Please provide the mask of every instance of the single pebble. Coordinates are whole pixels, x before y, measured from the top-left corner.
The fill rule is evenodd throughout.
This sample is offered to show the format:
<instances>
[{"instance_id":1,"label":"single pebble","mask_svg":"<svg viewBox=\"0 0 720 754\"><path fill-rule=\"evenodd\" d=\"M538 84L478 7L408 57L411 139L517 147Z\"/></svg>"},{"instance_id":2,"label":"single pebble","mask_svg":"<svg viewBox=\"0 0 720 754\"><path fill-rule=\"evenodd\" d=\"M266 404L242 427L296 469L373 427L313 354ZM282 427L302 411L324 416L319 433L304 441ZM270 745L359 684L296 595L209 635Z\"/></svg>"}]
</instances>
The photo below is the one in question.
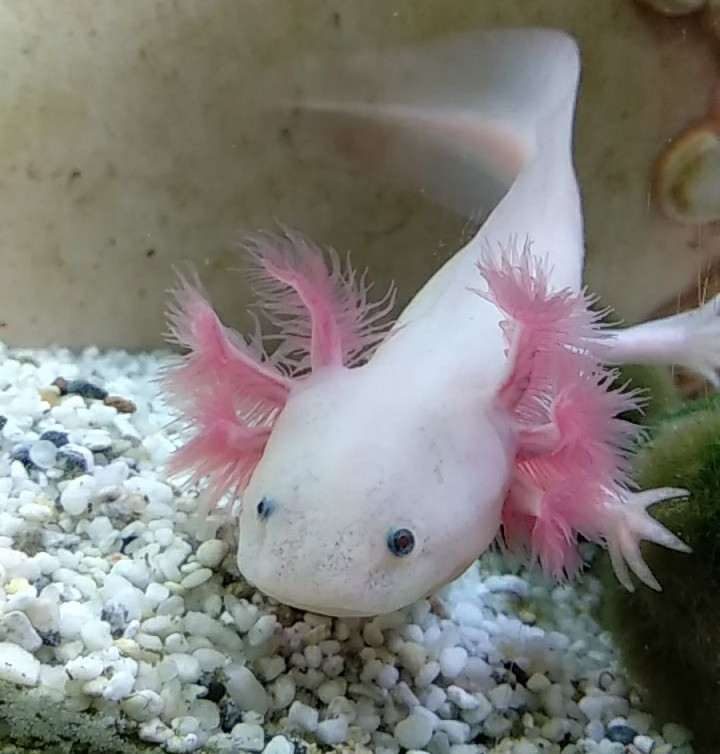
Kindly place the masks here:
<instances>
[{"instance_id":1,"label":"single pebble","mask_svg":"<svg viewBox=\"0 0 720 754\"><path fill-rule=\"evenodd\" d=\"M632 743L638 732L626 724L609 724L606 733L608 739L613 742L618 742L624 745Z\"/></svg>"},{"instance_id":2,"label":"single pebble","mask_svg":"<svg viewBox=\"0 0 720 754\"><path fill-rule=\"evenodd\" d=\"M59 448L57 456L57 465L67 474L75 474L79 472L85 472L93 469L94 465L93 456L89 449L83 447L69 442L68 444Z\"/></svg>"},{"instance_id":3,"label":"single pebble","mask_svg":"<svg viewBox=\"0 0 720 754\"><path fill-rule=\"evenodd\" d=\"M165 657L172 661L175 665L178 677L182 683L196 683L200 677L202 670L199 661L194 656L187 654L170 654Z\"/></svg>"},{"instance_id":4,"label":"single pebble","mask_svg":"<svg viewBox=\"0 0 720 754\"><path fill-rule=\"evenodd\" d=\"M388 664L384 664L376 675L375 678L375 682L380 688L387 689L391 689L397 685L399 678L399 671L395 666Z\"/></svg>"},{"instance_id":5,"label":"single pebble","mask_svg":"<svg viewBox=\"0 0 720 754\"><path fill-rule=\"evenodd\" d=\"M52 430L47 430L40 435L39 441L52 443L57 449L69 443L68 437L68 433L64 431Z\"/></svg>"},{"instance_id":6,"label":"single pebble","mask_svg":"<svg viewBox=\"0 0 720 754\"><path fill-rule=\"evenodd\" d=\"M499 710L505 710L509 708L512 699L513 689L509 684L499 684L490 690L487 695L494 707Z\"/></svg>"},{"instance_id":7,"label":"single pebble","mask_svg":"<svg viewBox=\"0 0 720 754\"><path fill-rule=\"evenodd\" d=\"M51 408L60 404L60 390L55 386L50 386L50 387L38 389L41 400L45 401Z\"/></svg>"},{"instance_id":8,"label":"single pebble","mask_svg":"<svg viewBox=\"0 0 720 754\"><path fill-rule=\"evenodd\" d=\"M166 652L172 654L182 654L187 652L189 648L188 642L184 635L180 633L174 633L167 636L164 642Z\"/></svg>"},{"instance_id":9,"label":"single pebble","mask_svg":"<svg viewBox=\"0 0 720 754\"><path fill-rule=\"evenodd\" d=\"M440 672L440 664L436 661L430 661L425 664L415 676L415 683L420 689L428 686L436 679ZM423 748L421 747L413 747L416 748Z\"/></svg>"},{"instance_id":10,"label":"single pebble","mask_svg":"<svg viewBox=\"0 0 720 754\"><path fill-rule=\"evenodd\" d=\"M135 404L132 400L119 396L109 395L104 398L104 404L116 409L118 413L132 413L136 412L137 408Z\"/></svg>"},{"instance_id":11,"label":"single pebble","mask_svg":"<svg viewBox=\"0 0 720 754\"><path fill-rule=\"evenodd\" d=\"M443 676L450 678L457 678L463 671L468 659L468 652L462 647L447 647L441 651L439 656L440 670Z\"/></svg>"},{"instance_id":12,"label":"single pebble","mask_svg":"<svg viewBox=\"0 0 720 754\"><path fill-rule=\"evenodd\" d=\"M190 706L190 716L196 719L203 730L209 730L220 727L220 712L216 704L207 699L195 699Z\"/></svg>"},{"instance_id":13,"label":"single pebble","mask_svg":"<svg viewBox=\"0 0 720 754\"><path fill-rule=\"evenodd\" d=\"M11 642L0 641L0 680L15 684L32 686L37 683L40 672L40 663L30 652Z\"/></svg>"},{"instance_id":14,"label":"single pebble","mask_svg":"<svg viewBox=\"0 0 720 754\"><path fill-rule=\"evenodd\" d=\"M427 716L415 713L411 713L409 716L397 723L394 730L394 736L397 742L402 746L408 749L423 749L428 743L432 737L433 729L432 723Z\"/></svg>"},{"instance_id":15,"label":"single pebble","mask_svg":"<svg viewBox=\"0 0 720 754\"><path fill-rule=\"evenodd\" d=\"M65 669L70 679L80 681L87 681L98 677L103 672L105 665L103 661L98 657L87 657L81 656L69 661L65 665Z\"/></svg>"},{"instance_id":16,"label":"single pebble","mask_svg":"<svg viewBox=\"0 0 720 754\"><path fill-rule=\"evenodd\" d=\"M86 380L80 379L74 379L65 383L65 393L78 395L86 399L104 400L108 394L104 389Z\"/></svg>"},{"instance_id":17,"label":"single pebble","mask_svg":"<svg viewBox=\"0 0 720 754\"><path fill-rule=\"evenodd\" d=\"M190 589L197 587L205 583L212 577L213 573L210 568L203 568L201 567L184 577L180 583L183 588Z\"/></svg>"},{"instance_id":18,"label":"single pebble","mask_svg":"<svg viewBox=\"0 0 720 754\"><path fill-rule=\"evenodd\" d=\"M477 708L481 705L477 697L459 686L451 685L446 689L447 699L462 710L472 710Z\"/></svg>"},{"instance_id":19,"label":"single pebble","mask_svg":"<svg viewBox=\"0 0 720 754\"><path fill-rule=\"evenodd\" d=\"M683 746L689 742L691 738L691 734L686 728L674 723L668 723L662 726L662 735L665 741L675 747Z\"/></svg>"},{"instance_id":20,"label":"single pebble","mask_svg":"<svg viewBox=\"0 0 720 754\"><path fill-rule=\"evenodd\" d=\"M633 741L634 747L642 754L652 754L654 748L656 744L655 740L650 735L638 735Z\"/></svg>"},{"instance_id":21,"label":"single pebble","mask_svg":"<svg viewBox=\"0 0 720 754\"><path fill-rule=\"evenodd\" d=\"M325 720L319 723L315 732L317 739L322 743L333 746L343 743L347 740L349 724L346 718L339 717L333 719Z\"/></svg>"},{"instance_id":22,"label":"single pebble","mask_svg":"<svg viewBox=\"0 0 720 754\"><path fill-rule=\"evenodd\" d=\"M203 542L198 548L196 554L197 560L204 566L211 568L217 567L222 561L227 552L228 546L222 540L214 539Z\"/></svg>"},{"instance_id":23,"label":"single pebble","mask_svg":"<svg viewBox=\"0 0 720 754\"><path fill-rule=\"evenodd\" d=\"M228 692L240 711L254 711L264 715L267 710L268 706L267 692L249 669L245 666L233 663L227 666L224 670L226 680L225 684Z\"/></svg>"},{"instance_id":24,"label":"single pebble","mask_svg":"<svg viewBox=\"0 0 720 754\"><path fill-rule=\"evenodd\" d=\"M158 693L152 690L146 689L134 693L121 702L121 708L128 717L138 722L144 722L156 717L163 712L164 704L164 700Z\"/></svg>"},{"instance_id":25,"label":"single pebble","mask_svg":"<svg viewBox=\"0 0 720 754\"><path fill-rule=\"evenodd\" d=\"M99 429L90 429L85 435L83 441L83 445L94 452L102 452L108 449L112 446L112 439L106 430Z\"/></svg>"},{"instance_id":26,"label":"single pebble","mask_svg":"<svg viewBox=\"0 0 720 754\"><path fill-rule=\"evenodd\" d=\"M536 673L531 675L526 684L527 689L535 693L540 693L545 691L551 687L551 683L545 675L540 673Z\"/></svg>"},{"instance_id":27,"label":"single pebble","mask_svg":"<svg viewBox=\"0 0 720 754\"><path fill-rule=\"evenodd\" d=\"M30 652L34 652L42 646L42 640L32 625L30 620L24 612L14 610L7 613L0 618L0 634L4 634L5 638L22 648Z\"/></svg>"},{"instance_id":28,"label":"single pebble","mask_svg":"<svg viewBox=\"0 0 720 754\"><path fill-rule=\"evenodd\" d=\"M262 754L294 754L295 750L294 744L282 735L278 735L271 739L263 750Z\"/></svg>"},{"instance_id":29,"label":"single pebble","mask_svg":"<svg viewBox=\"0 0 720 754\"><path fill-rule=\"evenodd\" d=\"M94 478L88 475L84 475L72 479L67 485L61 494L60 499L60 504L67 513L74 516L79 516L86 512L91 497L96 485Z\"/></svg>"},{"instance_id":30,"label":"single pebble","mask_svg":"<svg viewBox=\"0 0 720 754\"><path fill-rule=\"evenodd\" d=\"M80 636L87 649L91 651L105 649L112 645L111 627L107 622L96 619L92 619L82 625L80 629Z\"/></svg>"},{"instance_id":31,"label":"single pebble","mask_svg":"<svg viewBox=\"0 0 720 754\"><path fill-rule=\"evenodd\" d=\"M317 710L299 701L296 701L292 703L288 712L288 722L294 727L302 731L314 732L318 727L319 714Z\"/></svg>"},{"instance_id":32,"label":"single pebble","mask_svg":"<svg viewBox=\"0 0 720 754\"><path fill-rule=\"evenodd\" d=\"M34 442L30 447L28 453L30 461L39 468L46 469L51 468L56 463L58 449L54 443L48 440L41 439Z\"/></svg>"},{"instance_id":33,"label":"single pebble","mask_svg":"<svg viewBox=\"0 0 720 754\"><path fill-rule=\"evenodd\" d=\"M209 647L201 647L194 651L193 655L200 665L201 672L213 672L218 669L223 667L229 663L229 658L221 652Z\"/></svg>"},{"instance_id":34,"label":"single pebble","mask_svg":"<svg viewBox=\"0 0 720 754\"><path fill-rule=\"evenodd\" d=\"M121 671L113 675L104 687L102 693L103 698L109 701L119 701L129 695L135 682L135 676L129 671Z\"/></svg>"},{"instance_id":35,"label":"single pebble","mask_svg":"<svg viewBox=\"0 0 720 754\"><path fill-rule=\"evenodd\" d=\"M256 647L260 646L269 640L273 634L278 624L276 616L272 615L262 615L249 631L247 636L250 645Z\"/></svg>"},{"instance_id":36,"label":"single pebble","mask_svg":"<svg viewBox=\"0 0 720 754\"><path fill-rule=\"evenodd\" d=\"M233 726L230 736L232 743L240 749L250 752L262 752L265 745L265 739L263 727L257 724L243 722Z\"/></svg>"},{"instance_id":37,"label":"single pebble","mask_svg":"<svg viewBox=\"0 0 720 754\"><path fill-rule=\"evenodd\" d=\"M321 701L325 704L330 704L335 698L343 696L347 689L347 681L344 679L333 679L324 682L316 689L316 694Z\"/></svg>"}]
</instances>

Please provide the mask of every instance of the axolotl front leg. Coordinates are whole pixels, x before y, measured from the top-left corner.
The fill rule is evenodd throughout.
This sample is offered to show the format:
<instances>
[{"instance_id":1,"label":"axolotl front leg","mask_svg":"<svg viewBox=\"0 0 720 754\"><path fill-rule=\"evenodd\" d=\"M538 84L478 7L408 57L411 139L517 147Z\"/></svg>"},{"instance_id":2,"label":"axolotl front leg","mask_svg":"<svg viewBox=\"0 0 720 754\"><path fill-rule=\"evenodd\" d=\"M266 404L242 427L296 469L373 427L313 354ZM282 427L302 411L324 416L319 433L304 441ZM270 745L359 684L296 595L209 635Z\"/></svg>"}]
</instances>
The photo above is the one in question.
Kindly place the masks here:
<instances>
[{"instance_id":1,"label":"axolotl front leg","mask_svg":"<svg viewBox=\"0 0 720 754\"><path fill-rule=\"evenodd\" d=\"M692 310L663 318L650 321L626 328L606 331L606 339L600 346L606 361L614 363L647 363L680 365L700 374L717 388L720 387L720 378L718 374L720 367L720 297L714 297L702 306Z\"/></svg>"},{"instance_id":2,"label":"axolotl front leg","mask_svg":"<svg viewBox=\"0 0 720 754\"><path fill-rule=\"evenodd\" d=\"M700 361L688 357L717 325L714 304L694 313L607 334L586 297L568 290L552 291L542 260L533 256L527 246L522 252L508 248L498 257L488 256L478 264L488 287L482 295L507 315L503 327L511 369L498 395L514 425L517 444L514 472L502 511L503 537L507 544L523 546L539 559L545 570L560 576L574 573L582 566L577 549L577 535L606 543L617 577L630 590L634 589L628 570L653 589L661 588L640 554L640 540L648 540L679 551L689 550L678 538L648 514L647 508L660 501L688 495L684 489L665 488L636 492L631 489L631 455L633 437L641 428L620 418L623 413L637 406L637 394L614 387L616 372L604 365L629 358L671 356L697 368ZM661 343L652 345L657 332ZM717 364L707 360L706 369Z\"/></svg>"}]
</instances>

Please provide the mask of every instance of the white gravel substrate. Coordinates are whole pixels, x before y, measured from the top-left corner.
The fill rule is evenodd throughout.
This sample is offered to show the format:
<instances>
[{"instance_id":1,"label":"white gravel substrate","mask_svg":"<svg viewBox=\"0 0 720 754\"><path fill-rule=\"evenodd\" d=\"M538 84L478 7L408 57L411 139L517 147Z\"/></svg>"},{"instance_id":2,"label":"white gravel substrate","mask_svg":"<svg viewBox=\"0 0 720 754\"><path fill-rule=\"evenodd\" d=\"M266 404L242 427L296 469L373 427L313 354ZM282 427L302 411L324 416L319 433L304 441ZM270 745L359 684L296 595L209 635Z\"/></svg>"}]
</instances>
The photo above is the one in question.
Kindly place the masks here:
<instances>
[{"instance_id":1,"label":"white gravel substrate","mask_svg":"<svg viewBox=\"0 0 720 754\"><path fill-rule=\"evenodd\" d=\"M487 555L443 596L448 617L439 617L428 602L370 621L328 619L279 606L254 593L236 576L229 527L200 509L196 494L179 490L165 478L162 466L175 442L172 410L158 396L154 379L167 354L131 355L122 352L10 351L0 350L0 505L0 679L50 693L74 710L89 710L130 723L139 738L174 752L207 751L300 754L316 744L387 754L406 751L440 754L594 752L691 753L688 732L671 723L660 726L641 711L639 694L628 685L610 639L591 616L601 597L600 583L588 576L580 590L555 586L498 554ZM96 388L133 401L137 410L125 414L104 403ZM60 397L49 385L58 377L82 381L69 386L85 394Z\"/></svg>"}]
</instances>

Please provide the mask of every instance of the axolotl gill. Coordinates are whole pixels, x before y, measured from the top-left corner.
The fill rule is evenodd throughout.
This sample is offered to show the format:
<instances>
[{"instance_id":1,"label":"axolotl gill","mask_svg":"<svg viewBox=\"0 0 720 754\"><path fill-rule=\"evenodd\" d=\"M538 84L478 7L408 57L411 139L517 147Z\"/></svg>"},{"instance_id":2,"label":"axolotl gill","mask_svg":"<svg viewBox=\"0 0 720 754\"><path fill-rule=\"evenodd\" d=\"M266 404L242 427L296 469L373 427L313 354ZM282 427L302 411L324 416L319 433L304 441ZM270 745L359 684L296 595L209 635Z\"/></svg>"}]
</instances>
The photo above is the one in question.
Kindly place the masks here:
<instances>
[{"instance_id":1,"label":"axolotl gill","mask_svg":"<svg viewBox=\"0 0 720 754\"><path fill-rule=\"evenodd\" d=\"M713 379L720 362L720 324L714 300L692 312L625 328L608 327L582 286L584 235L581 202L572 159L572 133L580 67L577 44L562 31L522 30L479 32L425 45L420 56L433 86L402 102L376 97L371 104L334 100L305 104L319 116L382 123L399 136L412 127L435 149L432 165L445 151L460 169L448 172L449 194L462 195L470 183L464 161L485 161L508 186L474 237L433 276L394 322L390 318L395 292L374 298L368 280L335 252L319 249L294 233L259 234L244 247L262 313L280 335L273 344L259 334L247 338L222 325L196 280L180 282L170 317L172 335L188 352L167 371L167 383L192 435L172 458L171 471L192 473L215 499L236 498L239 569L246 579L267 595L297 608L338 616L368 616L393 611L434 593L465 570L495 541L520 549L558 579L575 575L583 567L577 544L583 538L606 545L619 581L632 590L631 571L651 588L660 588L640 554L641 539L681 551L689 548L646 512L653 503L688 494L675 488L637 490L631 476L631 450L638 427L621 417L641 402L637 392L617 386L616 365L626 362L680 363ZM444 74L470 87L476 71L477 95L442 84Z\"/></svg>"}]
</instances>

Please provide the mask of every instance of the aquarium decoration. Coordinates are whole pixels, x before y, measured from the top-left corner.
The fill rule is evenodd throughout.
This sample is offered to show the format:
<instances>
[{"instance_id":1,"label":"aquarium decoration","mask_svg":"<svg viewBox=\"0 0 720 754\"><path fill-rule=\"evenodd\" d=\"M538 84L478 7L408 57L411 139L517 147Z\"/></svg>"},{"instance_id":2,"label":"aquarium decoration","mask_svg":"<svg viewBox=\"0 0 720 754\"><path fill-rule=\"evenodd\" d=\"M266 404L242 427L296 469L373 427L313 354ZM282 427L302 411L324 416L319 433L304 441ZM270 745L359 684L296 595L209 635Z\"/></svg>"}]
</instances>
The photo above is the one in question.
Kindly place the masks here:
<instances>
[{"instance_id":1,"label":"aquarium decoration","mask_svg":"<svg viewBox=\"0 0 720 754\"><path fill-rule=\"evenodd\" d=\"M689 402L681 407L669 406L653 423L649 437L636 459L639 483L643 485L676 484L687 488L691 494L689 499L670 502L658 507L656 516L692 547L692 557L683 558L651 545L643 547L644 557L663 584L663 591L658 594L642 588L632 594L616 588L606 562L604 583L607 590L607 601L600 612L621 647L623 660L635 680L646 688L652 709L659 716L670 715L693 730L696 737L695 751L714 754L720 734L720 725L715 711L720 700L720 612L716 595L720 574L720 398L714 395L706 399Z\"/></svg>"}]
</instances>

